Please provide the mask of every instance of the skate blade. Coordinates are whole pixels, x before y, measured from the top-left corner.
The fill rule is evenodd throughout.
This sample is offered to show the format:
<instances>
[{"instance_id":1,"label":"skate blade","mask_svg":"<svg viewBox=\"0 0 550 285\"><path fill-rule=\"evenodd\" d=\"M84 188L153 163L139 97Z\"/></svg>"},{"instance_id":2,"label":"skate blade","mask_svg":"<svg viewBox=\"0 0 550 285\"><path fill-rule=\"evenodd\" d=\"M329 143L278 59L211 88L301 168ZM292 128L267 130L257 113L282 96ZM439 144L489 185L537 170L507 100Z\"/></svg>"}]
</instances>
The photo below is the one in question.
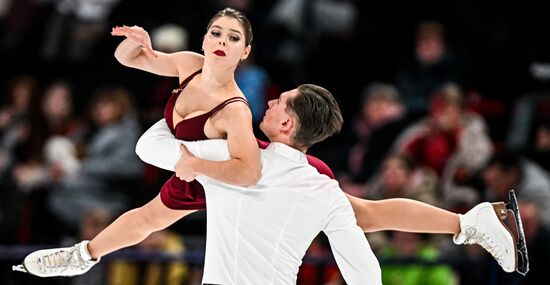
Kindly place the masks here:
<instances>
[{"instance_id":1,"label":"skate blade","mask_svg":"<svg viewBox=\"0 0 550 285\"><path fill-rule=\"evenodd\" d=\"M517 199L514 190L509 190L509 200L507 204L506 203L506 208L514 213L514 216L518 234L517 245L518 261L518 265L516 271L524 276L529 270L529 264L528 255L525 237L518 205Z\"/></svg>"},{"instance_id":2,"label":"skate blade","mask_svg":"<svg viewBox=\"0 0 550 285\"><path fill-rule=\"evenodd\" d=\"M19 272L28 273L28 272L22 264L18 265L16 265L12 266L12 270L15 271Z\"/></svg>"}]
</instances>

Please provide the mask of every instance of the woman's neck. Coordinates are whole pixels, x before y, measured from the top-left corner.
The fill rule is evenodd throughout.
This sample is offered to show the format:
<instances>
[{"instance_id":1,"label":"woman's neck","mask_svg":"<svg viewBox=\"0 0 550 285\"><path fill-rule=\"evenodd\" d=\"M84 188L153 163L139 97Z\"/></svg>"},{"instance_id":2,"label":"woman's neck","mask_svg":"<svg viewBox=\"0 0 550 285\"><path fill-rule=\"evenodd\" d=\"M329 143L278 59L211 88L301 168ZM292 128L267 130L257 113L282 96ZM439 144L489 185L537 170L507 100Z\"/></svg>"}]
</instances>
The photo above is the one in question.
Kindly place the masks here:
<instances>
[{"instance_id":1,"label":"woman's neck","mask_svg":"<svg viewBox=\"0 0 550 285\"><path fill-rule=\"evenodd\" d=\"M236 85L235 81L234 76L235 69L230 69L214 68L203 66L203 69L201 73L201 85L206 89L221 89L232 88Z\"/></svg>"}]
</instances>

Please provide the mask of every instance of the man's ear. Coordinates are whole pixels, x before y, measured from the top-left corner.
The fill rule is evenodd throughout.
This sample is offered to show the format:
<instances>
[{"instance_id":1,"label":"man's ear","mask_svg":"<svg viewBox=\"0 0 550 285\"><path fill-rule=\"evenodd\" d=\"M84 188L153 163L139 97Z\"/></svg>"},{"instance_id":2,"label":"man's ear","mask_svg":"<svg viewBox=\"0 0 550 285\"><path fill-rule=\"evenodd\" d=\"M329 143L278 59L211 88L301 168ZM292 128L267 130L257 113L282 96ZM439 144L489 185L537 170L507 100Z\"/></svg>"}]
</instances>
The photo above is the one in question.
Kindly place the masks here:
<instances>
[{"instance_id":1,"label":"man's ear","mask_svg":"<svg viewBox=\"0 0 550 285\"><path fill-rule=\"evenodd\" d=\"M285 121L282 122L280 126L280 129L282 133L289 134L293 133L295 125L295 121L294 120L291 116L287 116Z\"/></svg>"}]
</instances>

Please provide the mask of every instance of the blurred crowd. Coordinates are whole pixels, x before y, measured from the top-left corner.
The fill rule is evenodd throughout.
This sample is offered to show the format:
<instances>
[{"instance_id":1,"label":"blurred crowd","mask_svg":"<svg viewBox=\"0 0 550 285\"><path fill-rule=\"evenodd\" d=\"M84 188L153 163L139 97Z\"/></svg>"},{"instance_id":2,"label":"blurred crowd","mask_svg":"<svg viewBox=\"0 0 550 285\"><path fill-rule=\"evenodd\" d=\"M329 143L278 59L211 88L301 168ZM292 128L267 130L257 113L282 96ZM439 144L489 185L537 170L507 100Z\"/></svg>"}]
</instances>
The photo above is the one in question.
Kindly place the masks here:
<instances>
[{"instance_id":1,"label":"blurred crowd","mask_svg":"<svg viewBox=\"0 0 550 285\"><path fill-rule=\"evenodd\" d=\"M466 2L446 10L434 1L395 9L383 1L285 0L263 1L235 0L137 2L118 0L88 1L1 0L0 5L0 54L3 59L0 86L0 245L70 245L76 240L90 239L124 211L141 205L154 197L170 174L141 162L133 150L141 133L160 118L171 89L177 87L177 79L158 76L120 66L112 55L120 39L109 36L111 25L141 25L150 33L154 49L166 52L189 50L199 52L207 20L219 9L229 5L246 13L254 28L253 56L239 66L235 78L250 104L257 137L263 138L258 128L268 100L299 83L312 82L329 88L343 107L345 123L341 134L312 148L310 153L323 159L334 171L344 191L366 199L411 198L462 214L481 201L507 201L509 189L517 192L532 268L526 277L504 273L487 253L477 246L455 247L447 236L393 232L366 234L382 265L384 284L543 284L543 265L550 257L550 66L544 63L550 43L539 39L546 32L537 6L501 7L511 12L533 14L529 21L514 26L515 17L487 15L493 10ZM84 277L50 280L48 284L200 284L200 267L182 262L133 262L115 258L96 267ZM176 255L203 246L205 215L200 213L152 236L135 248L145 251L157 250ZM332 263L305 263L299 271L298 284L343 284L336 265ZM331 253L326 240L321 234L308 250L309 258ZM36 284L9 273L8 284ZM510 230L517 231L512 221Z\"/></svg>"}]
</instances>

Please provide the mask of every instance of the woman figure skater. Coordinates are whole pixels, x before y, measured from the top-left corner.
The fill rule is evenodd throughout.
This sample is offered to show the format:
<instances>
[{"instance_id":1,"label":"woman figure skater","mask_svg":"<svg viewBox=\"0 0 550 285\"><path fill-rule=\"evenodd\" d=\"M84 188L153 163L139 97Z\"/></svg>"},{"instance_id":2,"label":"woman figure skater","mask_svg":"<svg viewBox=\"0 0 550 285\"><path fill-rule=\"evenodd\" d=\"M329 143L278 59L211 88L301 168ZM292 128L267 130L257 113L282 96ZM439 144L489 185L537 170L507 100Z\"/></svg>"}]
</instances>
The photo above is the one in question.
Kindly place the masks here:
<instances>
[{"instance_id":1,"label":"woman figure skater","mask_svg":"<svg viewBox=\"0 0 550 285\"><path fill-rule=\"evenodd\" d=\"M111 35L126 37L118 46L115 52L116 59L123 65L163 76L178 77L181 83L178 88L174 89L164 111L164 116L175 136L184 140L202 140L214 138L227 138L231 156L229 161L217 162L202 160L194 165L194 169L201 174L218 179L227 183L242 185L254 185L259 178L261 170L259 148L252 129L252 115L245 98L235 80L235 70L240 62L245 60L251 51L252 29L249 21L243 13L230 8L225 8L215 14L208 24L202 45L203 54L186 51L167 54L153 50L149 35L143 28L136 26L113 27ZM188 182L173 175L162 187L159 194L144 206L129 211L123 214L89 242L81 242L74 247L82 254L87 264L94 264L103 256L119 249L139 243L151 233L165 228L192 212L206 208L205 195L202 186L191 177ZM73 266L64 254L54 254L41 259L43 272L35 274L40 276L69 275L83 274L88 269L73 271L83 266ZM76 269L64 270L60 268L59 264L65 264Z\"/></svg>"}]
</instances>

